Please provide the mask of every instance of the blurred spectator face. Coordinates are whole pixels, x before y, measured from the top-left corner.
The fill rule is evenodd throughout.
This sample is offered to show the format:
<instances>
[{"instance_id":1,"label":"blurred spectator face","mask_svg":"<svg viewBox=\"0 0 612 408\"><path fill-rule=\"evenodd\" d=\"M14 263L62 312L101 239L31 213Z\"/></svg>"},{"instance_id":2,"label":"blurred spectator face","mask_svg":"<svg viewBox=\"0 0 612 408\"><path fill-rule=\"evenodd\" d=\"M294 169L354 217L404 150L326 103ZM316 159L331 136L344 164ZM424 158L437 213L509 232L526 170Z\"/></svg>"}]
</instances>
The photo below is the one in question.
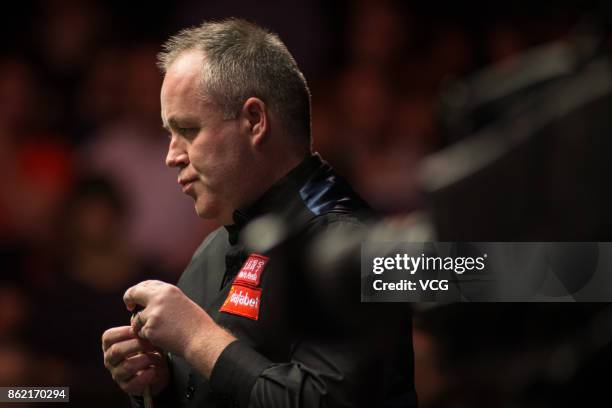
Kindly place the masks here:
<instances>
[{"instance_id":1,"label":"blurred spectator face","mask_svg":"<svg viewBox=\"0 0 612 408\"><path fill-rule=\"evenodd\" d=\"M12 202L13 220L21 234L35 241L51 239L51 226L72 181L72 165L71 152L63 146L48 142L26 144L19 150L18 179L11 196Z\"/></svg>"},{"instance_id":2,"label":"blurred spectator face","mask_svg":"<svg viewBox=\"0 0 612 408\"><path fill-rule=\"evenodd\" d=\"M27 318L27 313L28 304L23 292L13 285L0 285L0 339L7 338L16 335L20 328L24 325Z\"/></svg>"},{"instance_id":3,"label":"blurred spectator face","mask_svg":"<svg viewBox=\"0 0 612 408\"><path fill-rule=\"evenodd\" d=\"M22 348L15 344L0 344L0 361L3 361L0 365L0 384L7 386L28 383L29 371L28 369L32 364L26 351Z\"/></svg>"},{"instance_id":4,"label":"blurred spectator face","mask_svg":"<svg viewBox=\"0 0 612 408\"><path fill-rule=\"evenodd\" d=\"M102 177L90 177L82 180L75 186L71 197L67 202L62 225L66 227L70 240L69 244L74 244L78 247L106 247L120 242L121 227L124 211L123 199L112 183Z\"/></svg>"},{"instance_id":5,"label":"blurred spectator face","mask_svg":"<svg viewBox=\"0 0 612 408\"><path fill-rule=\"evenodd\" d=\"M352 19L350 34L351 50L356 61L371 63L379 66L388 64L397 58L401 53L405 39L409 36L405 31L407 26L406 21L407 14L396 8L391 2L379 1L361 1L357 7Z\"/></svg>"},{"instance_id":6,"label":"blurred spectator face","mask_svg":"<svg viewBox=\"0 0 612 408\"><path fill-rule=\"evenodd\" d=\"M240 120L224 120L222 112L200 95L203 54L197 51L184 52L169 68L164 79L161 94L162 119L165 126L171 127L171 138L166 162L168 166L179 168L178 180L183 186L183 191L194 199L196 211L201 218L209 218L232 223L232 214L227 212L243 205L244 193L252 182L252 178L246 177L252 164L249 139L241 134Z\"/></svg>"},{"instance_id":7,"label":"blurred spectator face","mask_svg":"<svg viewBox=\"0 0 612 408\"><path fill-rule=\"evenodd\" d=\"M109 203L102 197L89 197L79 202L73 212L74 222L74 234L73 238L77 242L95 244L103 244L112 240L116 237L116 233L119 229L119 218Z\"/></svg>"},{"instance_id":8,"label":"blurred spectator face","mask_svg":"<svg viewBox=\"0 0 612 408\"><path fill-rule=\"evenodd\" d=\"M110 121L119 112L122 105L125 92L121 79L124 78L122 56L118 50L108 49L100 52L93 61L79 90L78 101L78 107L82 116L98 125L102 124L105 121ZM157 93L154 99L158 99Z\"/></svg>"},{"instance_id":9,"label":"blurred spectator face","mask_svg":"<svg viewBox=\"0 0 612 408\"><path fill-rule=\"evenodd\" d=\"M16 60L5 60L0 62L0 129L4 130L13 131L22 125L26 123L31 114L34 107L33 101L34 79L31 67L22 61Z\"/></svg>"},{"instance_id":10,"label":"blurred spectator face","mask_svg":"<svg viewBox=\"0 0 612 408\"><path fill-rule=\"evenodd\" d=\"M138 271L134 266L134 258L125 243L124 232L125 201L117 187L110 181L98 175L88 175L77 183L69 199L65 204L61 226L62 236L66 237L63 248L65 256L63 260L66 274L84 287L97 293L115 293L125 288L127 281Z\"/></svg>"},{"instance_id":11,"label":"blurred spectator face","mask_svg":"<svg viewBox=\"0 0 612 408\"><path fill-rule=\"evenodd\" d=\"M43 30L40 34L42 45L41 49L46 53L45 58L50 65L59 72L69 72L75 68L80 67L86 62L87 57L99 35L104 30L103 23L106 17L98 2L92 1L59 0L41 2L43 20L38 26Z\"/></svg>"},{"instance_id":12,"label":"blurred spectator face","mask_svg":"<svg viewBox=\"0 0 612 408\"><path fill-rule=\"evenodd\" d=\"M126 113L137 117L147 121L158 130L160 103L159 96L159 92L161 81L161 77L156 65L156 48L152 46L141 46L136 49L131 51L125 56L126 80L122 82L123 86L123 92L125 92Z\"/></svg>"},{"instance_id":13,"label":"blurred spectator face","mask_svg":"<svg viewBox=\"0 0 612 408\"><path fill-rule=\"evenodd\" d=\"M345 122L348 128L352 131L356 130L361 134L370 134L375 133L380 134L381 129L388 124L391 110L391 96L385 84L385 80L378 71L365 67L359 67L351 70L342 80L339 90L338 97L339 101L338 105L342 111Z\"/></svg>"}]
</instances>

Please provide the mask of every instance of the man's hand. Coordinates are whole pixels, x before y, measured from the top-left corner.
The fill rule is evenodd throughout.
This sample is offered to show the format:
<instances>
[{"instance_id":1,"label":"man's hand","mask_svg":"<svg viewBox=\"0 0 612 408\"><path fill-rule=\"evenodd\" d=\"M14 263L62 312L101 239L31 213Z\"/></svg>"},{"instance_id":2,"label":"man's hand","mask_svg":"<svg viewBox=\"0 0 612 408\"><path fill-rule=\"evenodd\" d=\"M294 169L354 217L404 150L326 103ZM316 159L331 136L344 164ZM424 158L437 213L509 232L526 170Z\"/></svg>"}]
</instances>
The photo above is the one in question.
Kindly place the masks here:
<instances>
[{"instance_id":1,"label":"man's hand","mask_svg":"<svg viewBox=\"0 0 612 408\"><path fill-rule=\"evenodd\" d=\"M167 386L169 379L169 373L166 360L154 347L149 341L138 338L130 325L106 330L102 337L102 347L104 354L104 365L110 372L113 378L124 392L133 395L142 395L146 386L150 386L153 394L157 394Z\"/></svg>"},{"instance_id":2,"label":"man's hand","mask_svg":"<svg viewBox=\"0 0 612 408\"><path fill-rule=\"evenodd\" d=\"M124 295L124 301L128 309L133 310L138 304L143 308L132 320L132 328L140 337L148 340L155 346L164 350L185 358L188 362L205 376L209 377L216 360L227 345L236 339L215 323L203 309L191 300L178 287L159 281L148 280L140 283L128 289Z\"/></svg>"}]
</instances>

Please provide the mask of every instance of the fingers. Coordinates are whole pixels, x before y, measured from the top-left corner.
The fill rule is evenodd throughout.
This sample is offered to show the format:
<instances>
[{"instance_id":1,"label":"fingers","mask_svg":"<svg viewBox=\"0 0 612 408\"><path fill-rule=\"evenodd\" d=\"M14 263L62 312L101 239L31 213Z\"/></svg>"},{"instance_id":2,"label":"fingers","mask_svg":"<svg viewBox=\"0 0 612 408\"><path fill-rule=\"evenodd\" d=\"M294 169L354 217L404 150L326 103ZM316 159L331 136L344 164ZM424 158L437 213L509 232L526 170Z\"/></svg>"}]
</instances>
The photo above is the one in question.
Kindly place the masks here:
<instances>
[{"instance_id":1,"label":"fingers","mask_svg":"<svg viewBox=\"0 0 612 408\"><path fill-rule=\"evenodd\" d=\"M129 311L133 310L135 305L140 305L144 307L148 304L150 297L155 290L161 286L166 285L164 282L153 280L148 280L140 283L127 289L123 297L124 302Z\"/></svg>"},{"instance_id":2,"label":"fingers","mask_svg":"<svg viewBox=\"0 0 612 408\"><path fill-rule=\"evenodd\" d=\"M137 337L131 326L122 326L109 329L104 332L102 338L102 349L106 352L113 344L129 339Z\"/></svg>"},{"instance_id":3,"label":"fingers","mask_svg":"<svg viewBox=\"0 0 612 408\"><path fill-rule=\"evenodd\" d=\"M155 350L152 344L148 341L137 338L134 338L126 340L114 344L107 349L104 354L104 360L105 366L109 369L118 365L124 360L141 352L151 352Z\"/></svg>"},{"instance_id":4,"label":"fingers","mask_svg":"<svg viewBox=\"0 0 612 408\"><path fill-rule=\"evenodd\" d=\"M168 378L167 364L164 357L149 341L138 338L130 326L123 326L107 330L102 337L102 347L104 351L104 365L110 372L112 377L124 392L136 395L142 395L145 386L156 384L157 390L161 389L167 384Z\"/></svg>"},{"instance_id":5,"label":"fingers","mask_svg":"<svg viewBox=\"0 0 612 408\"><path fill-rule=\"evenodd\" d=\"M150 353L144 353L135 355L124 360L116 367L112 371L113 379L118 382L128 382L140 371L152 367L161 366L163 357L158 352L152 352Z\"/></svg>"},{"instance_id":6,"label":"fingers","mask_svg":"<svg viewBox=\"0 0 612 408\"><path fill-rule=\"evenodd\" d=\"M139 371L130 379L126 381L118 381L120 388L125 392L132 395L142 395L144 391L145 387L150 386L156 378L158 374L158 367L150 367Z\"/></svg>"},{"instance_id":7,"label":"fingers","mask_svg":"<svg viewBox=\"0 0 612 408\"><path fill-rule=\"evenodd\" d=\"M141 329L145 325L145 321L142 315L143 313L142 311L137 313L132 317L131 322L131 326L134 332L138 336L142 338L143 338L142 333L140 333Z\"/></svg>"}]
</instances>

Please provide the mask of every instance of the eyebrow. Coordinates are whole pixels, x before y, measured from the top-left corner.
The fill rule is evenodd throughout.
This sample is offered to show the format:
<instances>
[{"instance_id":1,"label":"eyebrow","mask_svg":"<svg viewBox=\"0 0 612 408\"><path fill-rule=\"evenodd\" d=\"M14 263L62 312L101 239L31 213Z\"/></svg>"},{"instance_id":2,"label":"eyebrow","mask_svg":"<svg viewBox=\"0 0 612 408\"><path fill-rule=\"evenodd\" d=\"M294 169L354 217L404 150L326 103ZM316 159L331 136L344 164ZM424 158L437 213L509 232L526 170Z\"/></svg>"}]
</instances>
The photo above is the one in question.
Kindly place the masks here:
<instances>
[{"instance_id":1,"label":"eyebrow","mask_svg":"<svg viewBox=\"0 0 612 408\"><path fill-rule=\"evenodd\" d=\"M162 123L162 128L168 131L172 129L177 129L185 126L181 126L178 124L183 124L188 123L189 125L194 124L198 124L199 122L198 118L194 116L185 116L187 117L183 117L177 118L178 117L173 117L168 120L168 123Z\"/></svg>"}]
</instances>

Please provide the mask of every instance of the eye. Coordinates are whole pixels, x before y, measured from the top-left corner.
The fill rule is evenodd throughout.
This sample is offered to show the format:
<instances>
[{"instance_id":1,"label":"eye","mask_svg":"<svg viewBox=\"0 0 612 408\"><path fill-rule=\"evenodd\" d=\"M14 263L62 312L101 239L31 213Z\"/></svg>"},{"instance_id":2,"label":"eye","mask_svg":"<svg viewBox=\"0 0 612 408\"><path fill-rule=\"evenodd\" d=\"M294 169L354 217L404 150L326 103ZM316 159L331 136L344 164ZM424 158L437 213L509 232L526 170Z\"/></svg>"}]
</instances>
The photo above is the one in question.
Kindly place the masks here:
<instances>
[{"instance_id":1,"label":"eye","mask_svg":"<svg viewBox=\"0 0 612 408\"><path fill-rule=\"evenodd\" d=\"M199 131L199 129L197 128L190 128L180 127L178 128L177 129L177 133L178 133L182 136L187 138L196 136Z\"/></svg>"}]
</instances>

